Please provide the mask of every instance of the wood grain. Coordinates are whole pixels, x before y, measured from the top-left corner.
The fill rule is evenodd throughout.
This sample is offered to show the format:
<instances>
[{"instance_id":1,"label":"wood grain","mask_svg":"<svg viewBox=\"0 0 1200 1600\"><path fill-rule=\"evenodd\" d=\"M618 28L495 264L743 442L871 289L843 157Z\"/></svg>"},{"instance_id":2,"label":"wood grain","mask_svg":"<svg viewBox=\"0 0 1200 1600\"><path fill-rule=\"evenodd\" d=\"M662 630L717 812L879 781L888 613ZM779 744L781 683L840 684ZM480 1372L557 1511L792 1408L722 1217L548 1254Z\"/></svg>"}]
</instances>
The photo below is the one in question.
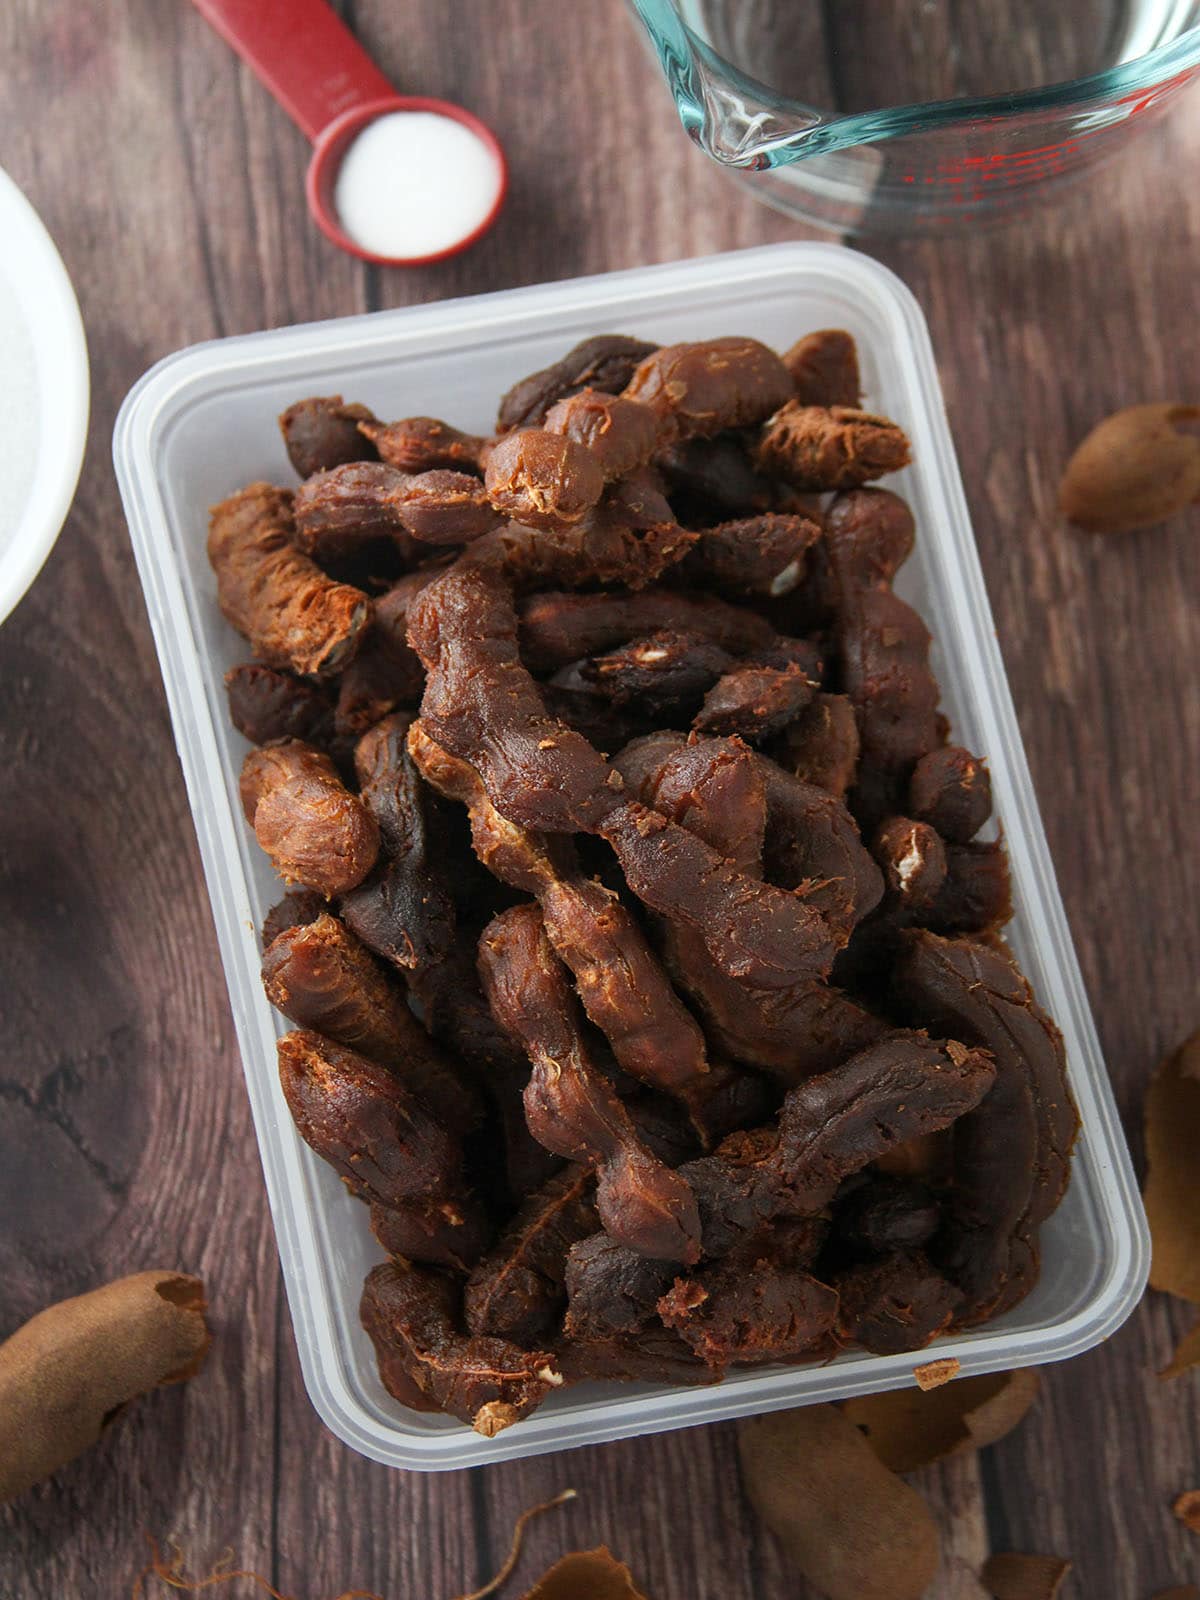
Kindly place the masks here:
<instances>
[{"instance_id":1,"label":"wood grain","mask_svg":"<svg viewBox=\"0 0 1200 1600\"><path fill-rule=\"evenodd\" d=\"M513 165L513 195L496 230L464 258L408 274L364 269L326 244L303 214L304 142L191 9L143 0L17 0L0 10L0 155L46 218L78 287L92 350L93 412L84 475L72 517L40 580L0 635L0 1335L47 1302L144 1265L180 1266L206 1276L219 1337L202 1378L142 1402L89 1455L0 1513L0 1594L126 1595L144 1558L144 1532L177 1540L203 1571L228 1547L290 1594L317 1600L357 1584L397 1600L454 1595L491 1575L519 1510L572 1484L580 1499L532 1526L520 1573L529 1580L567 1547L607 1541L657 1600L809 1600L743 1502L729 1428L694 1430L435 1479L387 1471L356 1456L322 1429L301 1386L189 814L108 456L113 415L129 384L161 354L210 336L794 237L800 230L745 198L691 148L622 8L535 0L459 0L450 13L371 0L343 8L397 85L462 99L500 129ZM1156 1058L1197 1024L1200 948L1194 809L1200 762L1200 545L1196 519L1106 542L1064 531L1054 512L1055 479L1073 443L1108 410L1139 399L1196 398L1195 261L1200 235L1200 123L1193 100L1109 174L1013 227L974 238L873 246L915 289L929 316L998 626L1057 869L1103 1041L1136 1149L1141 1091ZM1076 1562L1063 1596L1136 1600L1200 1575L1197 1541L1168 1512L1200 1458L1196 1379L1162 1385L1155 1376L1189 1315L1157 1296L1107 1346L1047 1375L1044 1400L1022 1429L981 1459L949 1463L921 1478L945 1526L947 1559L932 1600L961 1600L988 1549L1052 1550Z\"/></svg>"}]
</instances>

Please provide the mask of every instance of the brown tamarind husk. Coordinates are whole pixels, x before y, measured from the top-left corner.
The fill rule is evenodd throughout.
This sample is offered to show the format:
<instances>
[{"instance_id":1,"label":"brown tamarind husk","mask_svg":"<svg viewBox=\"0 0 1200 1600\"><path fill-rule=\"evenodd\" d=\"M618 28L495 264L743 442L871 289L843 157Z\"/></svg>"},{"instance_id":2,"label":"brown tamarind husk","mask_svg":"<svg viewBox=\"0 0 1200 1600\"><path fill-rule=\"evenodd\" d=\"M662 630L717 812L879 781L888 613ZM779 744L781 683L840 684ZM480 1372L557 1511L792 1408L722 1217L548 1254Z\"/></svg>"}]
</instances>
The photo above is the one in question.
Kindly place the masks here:
<instances>
[{"instance_id":1,"label":"brown tamarind husk","mask_svg":"<svg viewBox=\"0 0 1200 1600\"><path fill-rule=\"evenodd\" d=\"M201 1279L163 1269L130 1275L88 1293L56 1303L34 1316L0 1346L0 1503L9 1500L58 1469L95 1442L129 1402L154 1387L191 1378L200 1369L212 1339L204 1319L206 1303Z\"/></svg>"},{"instance_id":2,"label":"brown tamarind husk","mask_svg":"<svg viewBox=\"0 0 1200 1600\"><path fill-rule=\"evenodd\" d=\"M738 1444L746 1493L758 1513L780 1542L794 1565L830 1600L919 1600L934 1578L938 1560L938 1540L932 1513L919 1494L882 1464L859 1429L834 1405L816 1405L744 1420L738 1424Z\"/></svg>"}]
</instances>

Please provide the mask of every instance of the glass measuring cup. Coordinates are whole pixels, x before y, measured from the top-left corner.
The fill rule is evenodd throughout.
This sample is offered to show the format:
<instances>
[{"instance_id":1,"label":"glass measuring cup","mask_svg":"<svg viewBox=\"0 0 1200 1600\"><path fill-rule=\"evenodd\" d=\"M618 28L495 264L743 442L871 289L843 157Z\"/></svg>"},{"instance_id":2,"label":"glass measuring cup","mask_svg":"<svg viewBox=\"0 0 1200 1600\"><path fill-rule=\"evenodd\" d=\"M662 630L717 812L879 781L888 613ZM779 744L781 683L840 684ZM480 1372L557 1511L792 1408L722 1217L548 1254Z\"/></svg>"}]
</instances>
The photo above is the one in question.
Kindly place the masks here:
<instances>
[{"instance_id":1,"label":"glass measuring cup","mask_svg":"<svg viewBox=\"0 0 1200 1600\"><path fill-rule=\"evenodd\" d=\"M459 105L428 97L400 96L325 0L192 0L211 26L233 47L314 146L305 181L308 209L319 227L337 246L362 259L385 265L417 266L443 260L473 244L495 221L507 192L507 163L496 135L479 119ZM334 195L341 162L355 139L370 123L396 112L432 114L465 127L495 162L495 192L488 211L469 229L443 248L384 256L356 241L342 225Z\"/></svg>"},{"instance_id":2,"label":"glass measuring cup","mask_svg":"<svg viewBox=\"0 0 1200 1600\"><path fill-rule=\"evenodd\" d=\"M1200 74L1200 0L856 0L626 0L645 28L690 138L770 204L813 223L857 232L930 231L1017 212L1047 190L1121 149L1130 133L1175 99Z\"/></svg>"}]
</instances>

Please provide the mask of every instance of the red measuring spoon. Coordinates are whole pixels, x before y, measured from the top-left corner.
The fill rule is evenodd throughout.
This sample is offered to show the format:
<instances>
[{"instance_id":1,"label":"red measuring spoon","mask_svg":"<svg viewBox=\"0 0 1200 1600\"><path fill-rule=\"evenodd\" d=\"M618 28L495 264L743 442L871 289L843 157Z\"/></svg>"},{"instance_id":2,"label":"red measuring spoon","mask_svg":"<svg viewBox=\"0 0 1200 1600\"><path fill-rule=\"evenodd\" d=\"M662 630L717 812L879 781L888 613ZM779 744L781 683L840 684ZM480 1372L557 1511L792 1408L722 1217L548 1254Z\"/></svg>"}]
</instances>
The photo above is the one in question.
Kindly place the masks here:
<instances>
[{"instance_id":1,"label":"red measuring spoon","mask_svg":"<svg viewBox=\"0 0 1200 1600\"><path fill-rule=\"evenodd\" d=\"M192 0L200 12L241 57L314 145L306 179L308 209L320 228L337 246L362 259L386 265L422 265L445 259L468 247L492 225L504 200L508 181L507 164L499 141L484 123L460 106L430 97L400 96L325 0ZM397 257L379 255L361 246L342 230L334 202L334 184L343 155L359 132L379 116L399 111L434 113L463 124L488 148L497 165L497 198L485 218L464 237L432 253Z\"/></svg>"}]
</instances>

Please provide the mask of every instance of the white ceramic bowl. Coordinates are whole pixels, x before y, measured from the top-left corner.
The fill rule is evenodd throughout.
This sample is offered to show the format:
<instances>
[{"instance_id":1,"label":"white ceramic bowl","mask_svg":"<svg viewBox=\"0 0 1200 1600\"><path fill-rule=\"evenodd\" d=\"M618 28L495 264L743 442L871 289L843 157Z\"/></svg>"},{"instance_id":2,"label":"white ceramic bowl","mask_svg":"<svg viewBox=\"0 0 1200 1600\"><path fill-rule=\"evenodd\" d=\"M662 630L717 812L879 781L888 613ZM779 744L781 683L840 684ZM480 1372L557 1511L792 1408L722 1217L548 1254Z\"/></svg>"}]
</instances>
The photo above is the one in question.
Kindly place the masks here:
<instances>
[{"instance_id":1,"label":"white ceramic bowl","mask_svg":"<svg viewBox=\"0 0 1200 1600\"><path fill-rule=\"evenodd\" d=\"M89 369L85 335L77 301L64 264L41 219L15 183L0 168L0 295L8 304L26 344L21 365L29 367L33 379L32 458L22 465L15 514L0 521L0 624L7 618L34 580L58 537L72 502L83 458L89 411ZM0 383L11 383L18 352L0 349Z\"/></svg>"},{"instance_id":2,"label":"white ceramic bowl","mask_svg":"<svg viewBox=\"0 0 1200 1600\"><path fill-rule=\"evenodd\" d=\"M161 362L130 392L117 423L114 455L187 783L231 996L302 1368L312 1402L335 1434L368 1457L409 1469L457 1468L910 1384L918 1360L953 1356L967 1376L1074 1356L1109 1335L1137 1304L1148 1270L1149 1238L1039 820L977 558L925 324L913 297L890 271L854 251L824 244L783 244L728 255L233 338L191 348ZM914 506L919 541L899 588L924 614L936 637L934 663L957 738L986 754L1011 856L1016 908L1010 942L1039 997L1061 1025L1083 1129L1065 1202L1042 1231L1042 1279L1026 1301L996 1321L938 1340L925 1355L876 1356L852 1349L825 1366L738 1370L716 1387L581 1384L555 1393L535 1415L488 1440L451 1418L408 1411L385 1392L356 1312L364 1274L383 1254L368 1230L366 1210L298 1137L279 1088L274 1041L287 1026L263 996L256 928L282 887L241 817L236 781L247 744L230 725L221 674L249 651L219 612L205 548L208 505L256 477L294 482L274 419L283 406L305 395L340 392L389 417L436 414L472 431L487 432L498 394L590 333L609 331L668 341L744 332L784 348L803 330L846 326L858 340L868 405L898 417L914 441L914 465L890 481Z\"/></svg>"}]
</instances>

